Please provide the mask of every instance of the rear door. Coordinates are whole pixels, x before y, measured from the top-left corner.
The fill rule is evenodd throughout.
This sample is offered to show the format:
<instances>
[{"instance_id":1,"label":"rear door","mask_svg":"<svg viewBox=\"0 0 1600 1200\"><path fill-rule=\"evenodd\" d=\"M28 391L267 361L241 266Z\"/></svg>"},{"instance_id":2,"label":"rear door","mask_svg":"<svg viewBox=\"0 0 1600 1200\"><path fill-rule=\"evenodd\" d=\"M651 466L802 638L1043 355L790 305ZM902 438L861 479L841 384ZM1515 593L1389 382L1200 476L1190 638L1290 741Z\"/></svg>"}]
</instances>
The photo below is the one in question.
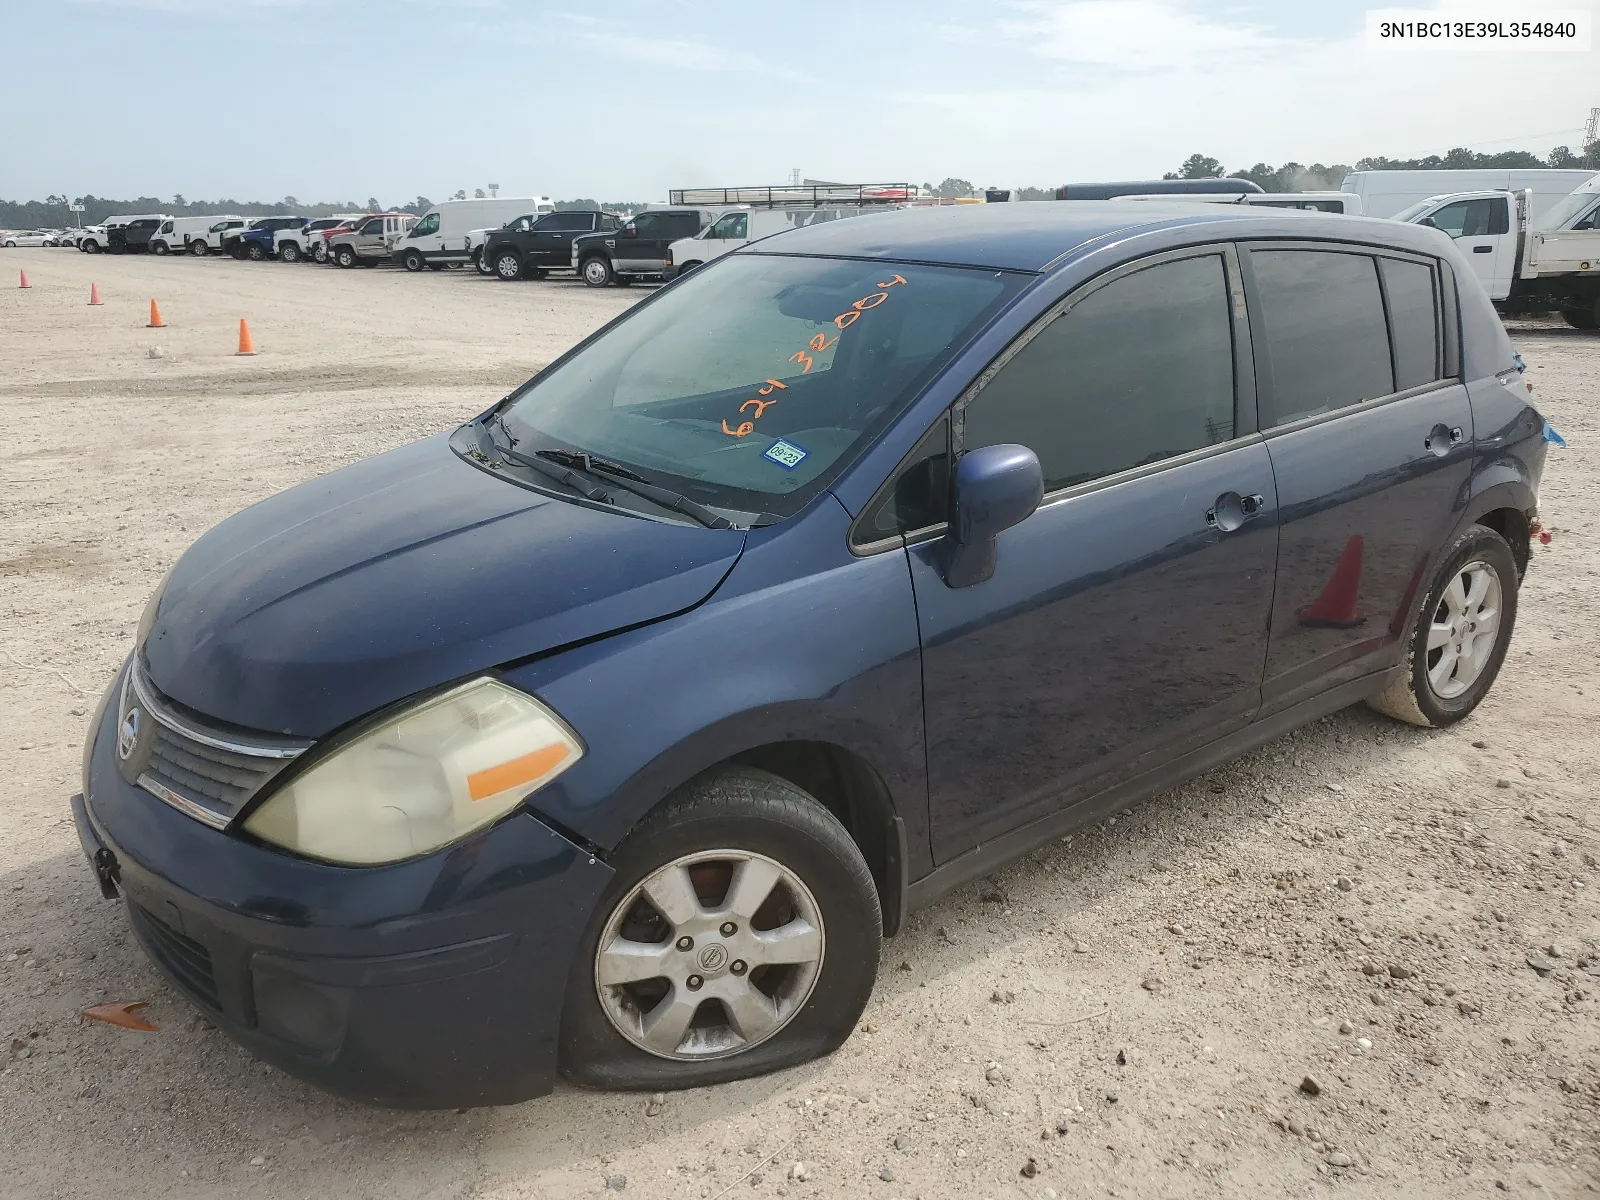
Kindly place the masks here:
<instances>
[{"instance_id":1,"label":"rear door","mask_svg":"<svg viewBox=\"0 0 1600 1200\"><path fill-rule=\"evenodd\" d=\"M941 573L942 542L927 539L909 550L923 652L927 755L935 858L938 862L1162 764L1248 723L1259 708L1277 549L1276 504L1270 460L1254 423L1248 331L1236 255L1229 246L1210 246L1155 256L1101 276L1051 310L981 375L978 390L955 409L954 451L1015 442L1036 451L1046 479L1045 501L1034 515L1000 537L995 576L971 587L950 588Z\"/></svg>"},{"instance_id":2,"label":"rear door","mask_svg":"<svg viewBox=\"0 0 1600 1200\"><path fill-rule=\"evenodd\" d=\"M1401 653L1399 640L1454 516L1470 467L1473 415L1455 363L1454 333L1440 315L1455 306L1448 266L1432 258L1328 244L1287 243L1251 246L1244 257L1255 352L1260 420L1274 469L1281 507L1280 545L1264 694L1266 711L1282 708L1393 665Z\"/></svg>"}]
</instances>

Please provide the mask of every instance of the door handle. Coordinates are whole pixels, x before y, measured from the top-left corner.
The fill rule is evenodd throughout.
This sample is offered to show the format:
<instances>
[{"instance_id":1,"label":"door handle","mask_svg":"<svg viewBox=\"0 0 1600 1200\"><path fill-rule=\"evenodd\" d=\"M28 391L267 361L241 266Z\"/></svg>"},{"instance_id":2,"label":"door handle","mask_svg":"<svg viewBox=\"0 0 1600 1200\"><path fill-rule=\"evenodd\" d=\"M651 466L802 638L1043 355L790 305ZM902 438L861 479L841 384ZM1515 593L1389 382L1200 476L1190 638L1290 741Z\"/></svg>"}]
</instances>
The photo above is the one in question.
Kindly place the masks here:
<instances>
[{"instance_id":1,"label":"door handle","mask_svg":"<svg viewBox=\"0 0 1600 1200\"><path fill-rule=\"evenodd\" d=\"M1243 495L1230 491L1219 495L1215 503L1206 513L1207 524L1224 532L1235 531L1262 512L1265 505L1265 496L1258 494Z\"/></svg>"},{"instance_id":2,"label":"door handle","mask_svg":"<svg viewBox=\"0 0 1600 1200\"><path fill-rule=\"evenodd\" d=\"M1473 247L1473 253L1480 254L1491 253L1493 249L1492 245L1481 245Z\"/></svg>"}]
</instances>

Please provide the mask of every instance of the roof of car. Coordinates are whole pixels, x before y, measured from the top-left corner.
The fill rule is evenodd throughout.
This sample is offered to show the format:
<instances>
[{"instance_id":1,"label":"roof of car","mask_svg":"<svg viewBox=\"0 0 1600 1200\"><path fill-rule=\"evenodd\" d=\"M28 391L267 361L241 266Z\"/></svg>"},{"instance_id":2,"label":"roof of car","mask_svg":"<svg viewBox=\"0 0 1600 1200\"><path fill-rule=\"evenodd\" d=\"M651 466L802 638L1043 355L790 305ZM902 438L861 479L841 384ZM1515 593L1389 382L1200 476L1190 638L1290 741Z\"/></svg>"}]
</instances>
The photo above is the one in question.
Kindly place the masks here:
<instances>
[{"instance_id":1,"label":"roof of car","mask_svg":"<svg viewBox=\"0 0 1600 1200\"><path fill-rule=\"evenodd\" d=\"M1024 202L900 209L811 225L764 238L739 253L775 253L888 259L1038 272L1084 244L1122 233L1185 226L1216 228L1218 239L1249 237L1301 237L1366 242L1438 254L1434 232L1415 225L1359 217L1240 205L1199 204L1177 200L1128 203L1113 201L1068 201Z\"/></svg>"}]
</instances>

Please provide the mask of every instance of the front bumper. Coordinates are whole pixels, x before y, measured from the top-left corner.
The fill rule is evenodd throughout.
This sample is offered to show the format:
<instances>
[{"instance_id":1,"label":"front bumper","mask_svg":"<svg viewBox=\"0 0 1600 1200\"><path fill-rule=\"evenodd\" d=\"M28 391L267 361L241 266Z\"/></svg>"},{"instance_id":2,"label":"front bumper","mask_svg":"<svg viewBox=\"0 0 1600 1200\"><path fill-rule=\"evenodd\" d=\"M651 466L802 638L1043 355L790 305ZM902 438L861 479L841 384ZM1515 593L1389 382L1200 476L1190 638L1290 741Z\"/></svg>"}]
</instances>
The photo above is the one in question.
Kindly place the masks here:
<instances>
[{"instance_id":1,"label":"front bumper","mask_svg":"<svg viewBox=\"0 0 1600 1200\"><path fill-rule=\"evenodd\" d=\"M555 1079L559 1025L568 967L611 869L524 811L437 855L385 867L354 869L316 863L204 826L122 779L115 766L115 707L96 723L86 764L86 793L71 805L81 841L104 891L124 894L134 931L152 961L209 1019L258 1056L309 1082L354 1099L403 1108L465 1107L518 1102L549 1091Z\"/></svg>"}]
</instances>

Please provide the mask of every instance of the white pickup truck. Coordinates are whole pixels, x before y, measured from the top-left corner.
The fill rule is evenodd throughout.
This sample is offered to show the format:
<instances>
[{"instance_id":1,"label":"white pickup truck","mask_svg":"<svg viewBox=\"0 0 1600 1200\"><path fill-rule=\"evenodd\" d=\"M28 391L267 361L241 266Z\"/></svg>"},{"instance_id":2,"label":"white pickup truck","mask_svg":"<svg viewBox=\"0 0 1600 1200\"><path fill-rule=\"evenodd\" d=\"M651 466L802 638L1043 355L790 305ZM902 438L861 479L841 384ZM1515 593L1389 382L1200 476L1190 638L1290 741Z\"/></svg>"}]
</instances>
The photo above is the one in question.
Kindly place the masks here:
<instances>
[{"instance_id":1,"label":"white pickup truck","mask_svg":"<svg viewBox=\"0 0 1600 1200\"><path fill-rule=\"evenodd\" d=\"M1546 211L1537 221L1530 219L1534 199L1531 190L1466 192L1430 197L1396 214L1395 219L1430 225L1455 240L1501 312L1559 311L1569 325L1582 329L1600 329L1600 176L1596 176Z\"/></svg>"}]
</instances>

